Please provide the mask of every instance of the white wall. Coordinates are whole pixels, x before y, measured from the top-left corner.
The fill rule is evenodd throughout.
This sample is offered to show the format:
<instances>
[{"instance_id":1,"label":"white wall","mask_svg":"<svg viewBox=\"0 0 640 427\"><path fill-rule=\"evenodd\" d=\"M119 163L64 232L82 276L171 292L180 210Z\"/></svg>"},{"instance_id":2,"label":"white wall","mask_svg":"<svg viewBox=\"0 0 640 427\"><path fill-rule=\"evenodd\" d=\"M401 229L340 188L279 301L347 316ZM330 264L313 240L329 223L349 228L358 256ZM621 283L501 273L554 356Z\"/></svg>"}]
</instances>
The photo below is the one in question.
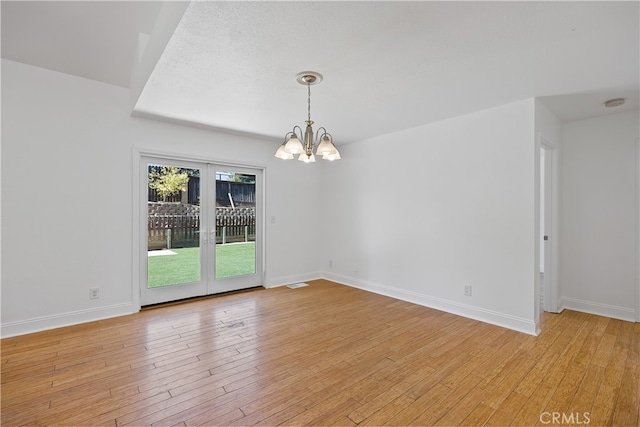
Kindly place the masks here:
<instances>
[{"instance_id":1,"label":"white wall","mask_svg":"<svg viewBox=\"0 0 640 427\"><path fill-rule=\"evenodd\" d=\"M337 281L530 333L536 333L534 314L534 277L537 270L534 254L534 219L535 157L534 101L530 99L444 121L351 144L341 148L343 161L325 166L324 222L331 225L325 233L325 253L323 261L329 278ZM464 296L464 284L472 284L472 297Z\"/></svg>"},{"instance_id":2,"label":"white wall","mask_svg":"<svg viewBox=\"0 0 640 427\"><path fill-rule=\"evenodd\" d=\"M305 225L319 223L320 200L312 190L320 183L321 168L294 162L283 162L273 157L277 143L131 117L129 93L126 89L10 61L2 61L2 335L7 336L136 311L132 296L138 285L132 282L132 147L137 147L266 166L266 286L318 277L321 229ZM100 300L88 300L91 287L100 287ZM299 239L300 229L305 229L309 239ZM276 224L271 224L270 217L276 216Z\"/></svg>"},{"instance_id":3,"label":"white wall","mask_svg":"<svg viewBox=\"0 0 640 427\"><path fill-rule=\"evenodd\" d=\"M563 127L562 194L562 242L561 303L565 307L632 321L636 320L637 288L637 274L640 255L636 247L638 235L637 143L639 125L638 110L591 119L567 123Z\"/></svg>"}]
</instances>

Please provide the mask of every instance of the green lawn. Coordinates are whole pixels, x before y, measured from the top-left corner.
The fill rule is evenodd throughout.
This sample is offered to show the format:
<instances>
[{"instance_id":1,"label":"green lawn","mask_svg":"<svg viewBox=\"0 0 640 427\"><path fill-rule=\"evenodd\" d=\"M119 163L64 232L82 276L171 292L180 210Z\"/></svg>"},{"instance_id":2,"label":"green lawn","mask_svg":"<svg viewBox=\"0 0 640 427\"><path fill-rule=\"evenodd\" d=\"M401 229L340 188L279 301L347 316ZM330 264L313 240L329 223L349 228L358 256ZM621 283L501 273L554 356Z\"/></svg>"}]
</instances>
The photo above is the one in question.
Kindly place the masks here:
<instances>
[{"instance_id":1,"label":"green lawn","mask_svg":"<svg viewBox=\"0 0 640 427\"><path fill-rule=\"evenodd\" d=\"M155 287L200 281L200 248L183 248L181 249L171 249L176 255L153 256L148 258L148 287ZM255 273L255 242L221 245L216 245L216 278L222 278Z\"/></svg>"}]
</instances>

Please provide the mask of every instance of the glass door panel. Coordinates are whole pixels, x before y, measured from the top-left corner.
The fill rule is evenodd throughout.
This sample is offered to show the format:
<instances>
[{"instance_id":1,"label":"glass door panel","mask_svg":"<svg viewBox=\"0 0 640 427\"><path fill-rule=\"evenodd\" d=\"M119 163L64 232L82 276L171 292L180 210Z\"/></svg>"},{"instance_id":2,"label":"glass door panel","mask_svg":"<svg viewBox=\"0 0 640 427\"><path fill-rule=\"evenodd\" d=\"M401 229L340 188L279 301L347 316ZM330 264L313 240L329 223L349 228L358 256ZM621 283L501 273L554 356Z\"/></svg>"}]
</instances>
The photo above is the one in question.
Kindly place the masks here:
<instances>
[{"instance_id":1,"label":"glass door panel","mask_svg":"<svg viewBox=\"0 0 640 427\"><path fill-rule=\"evenodd\" d=\"M199 188L200 170L173 166L148 165L148 264L147 287L169 286L184 283L199 282L201 278L200 251L200 197Z\"/></svg>"},{"instance_id":2,"label":"glass door panel","mask_svg":"<svg viewBox=\"0 0 640 427\"><path fill-rule=\"evenodd\" d=\"M210 286L214 293L257 286L261 285L261 230L261 185L262 171L243 168L215 166L209 176L215 177L215 181L212 185L215 189L215 203L212 199L210 206L211 221L215 226L215 258L213 262L213 280Z\"/></svg>"},{"instance_id":3,"label":"glass door panel","mask_svg":"<svg viewBox=\"0 0 640 427\"><path fill-rule=\"evenodd\" d=\"M201 177L207 172L200 164L159 159L145 158L142 181L145 185L144 192L147 197L141 212L146 212L144 228L146 232L144 262L144 273L141 279L141 303L145 305L190 297L205 294L207 289L205 264L207 246L201 243L201 229L205 229L200 220L207 217L201 214Z\"/></svg>"},{"instance_id":4,"label":"glass door panel","mask_svg":"<svg viewBox=\"0 0 640 427\"><path fill-rule=\"evenodd\" d=\"M215 203L216 247L215 278L219 279L256 273L255 229L256 225L256 174L238 173L230 171L216 172L216 198Z\"/></svg>"}]
</instances>

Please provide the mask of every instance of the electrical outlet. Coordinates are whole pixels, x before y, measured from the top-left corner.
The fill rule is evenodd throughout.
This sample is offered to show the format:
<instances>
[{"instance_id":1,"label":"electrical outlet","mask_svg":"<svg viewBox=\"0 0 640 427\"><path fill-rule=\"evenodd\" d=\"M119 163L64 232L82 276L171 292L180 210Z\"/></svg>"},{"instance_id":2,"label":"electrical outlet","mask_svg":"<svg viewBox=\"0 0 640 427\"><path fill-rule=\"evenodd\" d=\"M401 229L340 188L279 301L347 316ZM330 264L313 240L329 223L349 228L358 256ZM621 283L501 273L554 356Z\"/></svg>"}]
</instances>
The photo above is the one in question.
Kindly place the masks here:
<instances>
[{"instance_id":1,"label":"electrical outlet","mask_svg":"<svg viewBox=\"0 0 640 427\"><path fill-rule=\"evenodd\" d=\"M464 295L467 296L472 296L472 286L470 285L465 285L464 290Z\"/></svg>"},{"instance_id":2,"label":"electrical outlet","mask_svg":"<svg viewBox=\"0 0 640 427\"><path fill-rule=\"evenodd\" d=\"M91 288L90 290L90 294L89 298L92 299L99 299L99 288Z\"/></svg>"}]
</instances>

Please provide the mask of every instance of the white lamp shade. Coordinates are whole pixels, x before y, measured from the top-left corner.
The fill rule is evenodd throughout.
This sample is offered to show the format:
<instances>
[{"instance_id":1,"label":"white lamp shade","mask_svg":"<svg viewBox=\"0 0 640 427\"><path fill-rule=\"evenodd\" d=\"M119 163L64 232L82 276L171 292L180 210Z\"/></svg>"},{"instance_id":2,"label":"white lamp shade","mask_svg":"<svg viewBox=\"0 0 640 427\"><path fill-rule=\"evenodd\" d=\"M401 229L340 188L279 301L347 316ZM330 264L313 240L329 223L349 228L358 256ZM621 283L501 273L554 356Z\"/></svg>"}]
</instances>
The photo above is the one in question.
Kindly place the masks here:
<instances>
[{"instance_id":1,"label":"white lamp shade","mask_svg":"<svg viewBox=\"0 0 640 427\"><path fill-rule=\"evenodd\" d=\"M308 155L304 152L299 155L298 160L306 163L310 163L315 162L315 157L313 153L312 152L310 156L306 156Z\"/></svg>"},{"instance_id":2,"label":"white lamp shade","mask_svg":"<svg viewBox=\"0 0 640 427\"><path fill-rule=\"evenodd\" d=\"M293 154L287 152L285 148L285 143L284 143L279 146L279 147L275 154L275 157L281 159L285 160L289 160L294 158Z\"/></svg>"},{"instance_id":3,"label":"white lamp shade","mask_svg":"<svg viewBox=\"0 0 640 427\"><path fill-rule=\"evenodd\" d=\"M285 151L293 155L295 154L299 154L304 152L304 149L301 142L300 141L297 137L298 136L293 135L287 142L285 146Z\"/></svg>"},{"instance_id":4,"label":"white lamp shade","mask_svg":"<svg viewBox=\"0 0 640 427\"><path fill-rule=\"evenodd\" d=\"M316 154L325 156L324 155L337 153L337 150L333 143L332 143L328 137L323 137L316 150Z\"/></svg>"}]
</instances>

